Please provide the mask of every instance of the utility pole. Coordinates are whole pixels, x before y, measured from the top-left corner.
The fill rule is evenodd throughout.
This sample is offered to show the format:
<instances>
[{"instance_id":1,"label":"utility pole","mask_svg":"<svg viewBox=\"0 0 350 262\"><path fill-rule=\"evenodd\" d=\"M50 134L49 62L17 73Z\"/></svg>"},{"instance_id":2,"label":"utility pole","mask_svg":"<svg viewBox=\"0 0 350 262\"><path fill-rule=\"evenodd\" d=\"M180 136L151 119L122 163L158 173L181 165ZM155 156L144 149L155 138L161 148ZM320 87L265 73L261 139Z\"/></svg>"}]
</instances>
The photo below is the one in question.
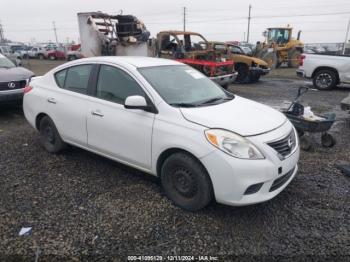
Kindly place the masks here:
<instances>
[{"instance_id":1,"label":"utility pole","mask_svg":"<svg viewBox=\"0 0 350 262\"><path fill-rule=\"evenodd\" d=\"M251 5L249 5L249 11L248 18L248 22L247 37L247 43L249 43L250 29L251 14Z\"/></svg>"},{"instance_id":2,"label":"utility pole","mask_svg":"<svg viewBox=\"0 0 350 262\"><path fill-rule=\"evenodd\" d=\"M343 56L345 54L346 44L347 44L350 28L350 18L349 20L346 33L345 39L342 52Z\"/></svg>"},{"instance_id":3,"label":"utility pole","mask_svg":"<svg viewBox=\"0 0 350 262\"><path fill-rule=\"evenodd\" d=\"M4 42L5 38L4 39L4 34L2 24L0 20L0 43Z\"/></svg>"},{"instance_id":4,"label":"utility pole","mask_svg":"<svg viewBox=\"0 0 350 262\"><path fill-rule=\"evenodd\" d=\"M53 22L53 29L55 34L56 44L58 45L57 31L56 26L54 20Z\"/></svg>"},{"instance_id":5,"label":"utility pole","mask_svg":"<svg viewBox=\"0 0 350 262\"><path fill-rule=\"evenodd\" d=\"M183 7L183 30L185 33L186 29L186 7Z\"/></svg>"}]
</instances>

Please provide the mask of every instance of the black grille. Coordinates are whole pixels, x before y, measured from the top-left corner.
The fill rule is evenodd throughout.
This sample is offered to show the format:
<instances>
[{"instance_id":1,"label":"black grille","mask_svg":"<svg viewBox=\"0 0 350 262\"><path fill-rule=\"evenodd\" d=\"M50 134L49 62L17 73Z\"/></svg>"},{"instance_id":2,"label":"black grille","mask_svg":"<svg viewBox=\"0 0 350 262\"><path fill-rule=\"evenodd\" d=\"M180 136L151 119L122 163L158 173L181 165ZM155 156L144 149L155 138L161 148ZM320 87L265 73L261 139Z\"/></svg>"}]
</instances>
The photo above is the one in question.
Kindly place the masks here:
<instances>
[{"instance_id":1,"label":"black grille","mask_svg":"<svg viewBox=\"0 0 350 262\"><path fill-rule=\"evenodd\" d=\"M287 156L293 151L296 146L296 136L294 130L292 130L289 135L277 141L275 141L268 143L268 145L278 152L280 156L284 157L283 158Z\"/></svg>"},{"instance_id":2,"label":"black grille","mask_svg":"<svg viewBox=\"0 0 350 262\"><path fill-rule=\"evenodd\" d=\"M275 180L274 181L269 191L271 192L279 188L287 182L292 175L295 169L295 166L294 168L284 175Z\"/></svg>"},{"instance_id":3,"label":"black grille","mask_svg":"<svg viewBox=\"0 0 350 262\"><path fill-rule=\"evenodd\" d=\"M24 80L20 81L16 81L4 82L0 82L0 91L4 91L18 89L24 88L26 84L26 81Z\"/></svg>"}]
</instances>

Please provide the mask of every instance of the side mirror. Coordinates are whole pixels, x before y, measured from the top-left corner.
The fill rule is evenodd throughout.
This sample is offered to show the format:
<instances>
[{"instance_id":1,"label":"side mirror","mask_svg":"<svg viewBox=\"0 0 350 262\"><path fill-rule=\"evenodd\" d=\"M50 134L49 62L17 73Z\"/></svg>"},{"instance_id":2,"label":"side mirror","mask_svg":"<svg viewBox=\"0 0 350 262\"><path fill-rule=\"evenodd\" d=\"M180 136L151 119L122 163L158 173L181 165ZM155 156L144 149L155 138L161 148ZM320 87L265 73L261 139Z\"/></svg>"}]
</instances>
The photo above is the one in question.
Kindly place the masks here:
<instances>
[{"instance_id":1,"label":"side mirror","mask_svg":"<svg viewBox=\"0 0 350 262\"><path fill-rule=\"evenodd\" d=\"M125 108L130 109L139 109L147 111L151 108L150 107L147 103L145 98L141 96L136 95L134 96L130 96L126 98L124 105Z\"/></svg>"}]
</instances>

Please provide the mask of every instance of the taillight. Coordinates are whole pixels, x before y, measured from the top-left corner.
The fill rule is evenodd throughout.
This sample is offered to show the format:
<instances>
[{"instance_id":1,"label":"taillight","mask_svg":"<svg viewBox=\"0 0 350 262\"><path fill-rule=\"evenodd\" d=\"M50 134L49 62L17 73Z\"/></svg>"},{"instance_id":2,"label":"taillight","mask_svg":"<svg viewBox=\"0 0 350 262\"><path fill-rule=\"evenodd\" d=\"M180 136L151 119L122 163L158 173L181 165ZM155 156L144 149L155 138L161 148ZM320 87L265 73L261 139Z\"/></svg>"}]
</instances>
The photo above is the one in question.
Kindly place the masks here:
<instances>
[{"instance_id":1,"label":"taillight","mask_svg":"<svg viewBox=\"0 0 350 262\"><path fill-rule=\"evenodd\" d=\"M300 55L298 58L299 62L299 66L303 66L304 58L305 60L305 55Z\"/></svg>"},{"instance_id":2,"label":"taillight","mask_svg":"<svg viewBox=\"0 0 350 262\"><path fill-rule=\"evenodd\" d=\"M25 86L24 90L24 94L28 93L34 88L32 86L28 85L26 86Z\"/></svg>"}]
</instances>

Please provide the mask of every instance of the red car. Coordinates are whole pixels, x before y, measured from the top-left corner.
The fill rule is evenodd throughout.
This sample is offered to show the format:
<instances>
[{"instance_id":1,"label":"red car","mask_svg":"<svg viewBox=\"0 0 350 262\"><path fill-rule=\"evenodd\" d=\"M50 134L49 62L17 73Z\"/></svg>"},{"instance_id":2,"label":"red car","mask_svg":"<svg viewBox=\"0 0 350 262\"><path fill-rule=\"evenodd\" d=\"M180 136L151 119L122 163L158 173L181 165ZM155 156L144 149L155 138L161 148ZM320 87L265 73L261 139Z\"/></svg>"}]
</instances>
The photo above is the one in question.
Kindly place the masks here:
<instances>
[{"instance_id":1,"label":"red car","mask_svg":"<svg viewBox=\"0 0 350 262\"><path fill-rule=\"evenodd\" d=\"M62 59L66 59L66 55L64 51L58 50L48 50L46 53L46 55L47 59L54 60Z\"/></svg>"}]
</instances>

